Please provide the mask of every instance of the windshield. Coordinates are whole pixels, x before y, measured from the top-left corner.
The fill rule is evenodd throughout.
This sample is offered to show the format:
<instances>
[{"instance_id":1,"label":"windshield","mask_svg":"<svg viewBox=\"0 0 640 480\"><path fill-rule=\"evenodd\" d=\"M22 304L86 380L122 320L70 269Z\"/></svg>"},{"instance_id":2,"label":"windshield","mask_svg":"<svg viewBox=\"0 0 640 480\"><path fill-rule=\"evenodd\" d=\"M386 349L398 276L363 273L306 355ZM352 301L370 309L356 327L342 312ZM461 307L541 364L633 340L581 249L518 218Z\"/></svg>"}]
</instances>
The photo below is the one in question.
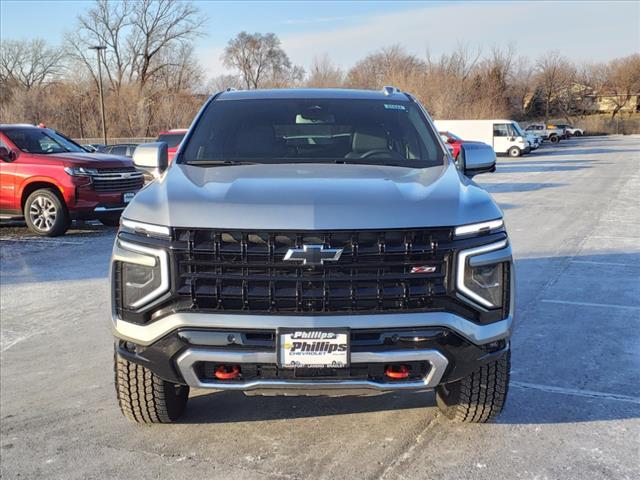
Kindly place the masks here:
<instances>
[{"instance_id":1,"label":"windshield","mask_svg":"<svg viewBox=\"0 0 640 480\"><path fill-rule=\"evenodd\" d=\"M518 136L523 136L523 138L526 134L524 133L522 129L517 122L514 122L511 124L513 129L514 129Z\"/></svg>"},{"instance_id":2,"label":"windshield","mask_svg":"<svg viewBox=\"0 0 640 480\"><path fill-rule=\"evenodd\" d=\"M41 154L48 154L70 152L87 152L82 147L65 137L58 134L52 130L47 129L25 128L9 128L2 131L22 152Z\"/></svg>"},{"instance_id":3,"label":"windshield","mask_svg":"<svg viewBox=\"0 0 640 480\"><path fill-rule=\"evenodd\" d=\"M156 140L158 142L165 142L169 148L173 148L178 146L184 137L186 133L172 133L168 134L160 134Z\"/></svg>"},{"instance_id":4,"label":"windshield","mask_svg":"<svg viewBox=\"0 0 640 480\"><path fill-rule=\"evenodd\" d=\"M262 163L363 163L420 168L443 164L445 155L436 139L435 134L415 103L379 100L307 99L258 99L244 100L212 101L197 124L179 162L197 165L241 162Z\"/></svg>"}]
</instances>

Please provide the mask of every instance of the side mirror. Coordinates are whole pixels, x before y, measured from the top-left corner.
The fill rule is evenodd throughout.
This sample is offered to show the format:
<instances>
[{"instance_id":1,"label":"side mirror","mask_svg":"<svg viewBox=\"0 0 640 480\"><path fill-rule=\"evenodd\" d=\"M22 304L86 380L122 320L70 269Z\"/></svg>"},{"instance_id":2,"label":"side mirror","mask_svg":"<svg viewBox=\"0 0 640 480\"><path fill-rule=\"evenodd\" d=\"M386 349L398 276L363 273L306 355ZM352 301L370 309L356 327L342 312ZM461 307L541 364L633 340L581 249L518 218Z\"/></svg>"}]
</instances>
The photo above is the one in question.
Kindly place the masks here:
<instances>
[{"instance_id":1,"label":"side mirror","mask_svg":"<svg viewBox=\"0 0 640 480\"><path fill-rule=\"evenodd\" d=\"M10 162L14 160L15 158L13 152L9 150L5 147L0 147L0 160L6 162Z\"/></svg>"},{"instance_id":2,"label":"side mirror","mask_svg":"<svg viewBox=\"0 0 640 480\"><path fill-rule=\"evenodd\" d=\"M141 144L136 147L132 157L134 165L139 169L155 178L159 177L168 166L168 150L167 143L163 142L155 142L153 143Z\"/></svg>"},{"instance_id":3,"label":"side mirror","mask_svg":"<svg viewBox=\"0 0 640 480\"><path fill-rule=\"evenodd\" d=\"M492 172L494 172L496 167L496 154L492 147L486 144L478 142L472 143L466 142L461 145L459 156L459 167L463 174L470 178L478 174Z\"/></svg>"}]
</instances>

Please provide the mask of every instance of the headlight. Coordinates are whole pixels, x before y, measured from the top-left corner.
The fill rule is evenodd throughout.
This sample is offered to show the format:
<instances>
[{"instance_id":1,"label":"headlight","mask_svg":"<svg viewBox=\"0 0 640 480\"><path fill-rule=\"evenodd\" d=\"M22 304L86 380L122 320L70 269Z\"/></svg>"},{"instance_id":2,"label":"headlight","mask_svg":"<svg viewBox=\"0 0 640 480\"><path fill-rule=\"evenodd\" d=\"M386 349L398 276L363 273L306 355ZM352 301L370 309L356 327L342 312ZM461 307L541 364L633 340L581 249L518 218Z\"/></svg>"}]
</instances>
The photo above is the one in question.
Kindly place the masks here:
<instances>
[{"instance_id":1,"label":"headlight","mask_svg":"<svg viewBox=\"0 0 640 480\"><path fill-rule=\"evenodd\" d=\"M65 167L64 170L68 175L75 176L90 176L95 175L98 173L96 169L87 168L83 167Z\"/></svg>"},{"instance_id":2,"label":"headlight","mask_svg":"<svg viewBox=\"0 0 640 480\"><path fill-rule=\"evenodd\" d=\"M148 247L128 242L117 240L113 255L113 260L120 263L120 283L122 307L129 309L137 309L155 300L168 291L169 287L168 255L165 250Z\"/></svg>"},{"instance_id":3,"label":"headlight","mask_svg":"<svg viewBox=\"0 0 640 480\"><path fill-rule=\"evenodd\" d=\"M496 258L494 263L485 263L478 265L472 265L471 259L475 256L484 254L503 249L508 246L506 240L462 251L458 253L457 275L456 286L458 291L467 298L484 307L491 308L502 308L504 287L504 262L502 258Z\"/></svg>"},{"instance_id":4,"label":"headlight","mask_svg":"<svg viewBox=\"0 0 640 480\"><path fill-rule=\"evenodd\" d=\"M503 285L503 263L499 263L494 265L475 267L469 267L465 268L464 279L465 286L476 295L489 303L487 306L498 307L502 307Z\"/></svg>"},{"instance_id":5,"label":"headlight","mask_svg":"<svg viewBox=\"0 0 640 480\"><path fill-rule=\"evenodd\" d=\"M122 263L122 279L123 305L127 308L135 308L145 302L140 302L159 288L162 280L159 264L152 267L129 263Z\"/></svg>"},{"instance_id":6,"label":"headlight","mask_svg":"<svg viewBox=\"0 0 640 480\"><path fill-rule=\"evenodd\" d=\"M494 220L478 223L459 226L455 228L455 236L458 237L482 234L489 233L493 231L497 230L503 227L504 223L502 219Z\"/></svg>"},{"instance_id":7,"label":"headlight","mask_svg":"<svg viewBox=\"0 0 640 480\"><path fill-rule=\"evenodd\" d=\"M121 219L121 231L147 236L166 237L170 237L171 232L169 227L158 225L135 221L124 218Z\"/></svg>"}]
</instances>

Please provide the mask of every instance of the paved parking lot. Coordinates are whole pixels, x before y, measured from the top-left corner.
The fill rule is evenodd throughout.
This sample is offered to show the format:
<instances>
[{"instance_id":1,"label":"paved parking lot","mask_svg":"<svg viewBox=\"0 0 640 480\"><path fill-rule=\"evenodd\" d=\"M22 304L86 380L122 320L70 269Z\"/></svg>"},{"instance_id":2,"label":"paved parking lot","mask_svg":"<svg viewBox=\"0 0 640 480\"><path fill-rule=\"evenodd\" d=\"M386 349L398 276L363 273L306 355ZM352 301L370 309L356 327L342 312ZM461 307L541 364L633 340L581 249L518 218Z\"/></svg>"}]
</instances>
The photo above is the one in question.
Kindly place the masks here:
<instances>
[{"instance_id":1,"label":"paved parking lot","mask_svg":"<svg viewBox=\"0 0 640 480\"><path fill-rule=\"evenodd\" d=\"M495 425L453 425L438 413L432 394L404 394L362 398L246 397L239 393L194 392L183 423L166 426L139 426L128 423L117 409L113 387L112 351L107 312L107 264L115 230L89 225L56 239L35 239L22 227L1 227L1 285L1 478L84 478L335 479L423 479L427 478L546 479L640 479L640 136L573 139L518 159L500 158L497 173L478 178L503 207L517 260L517 325L513 340L512 384L506 409Z\"/></svg>"}]
</instances>

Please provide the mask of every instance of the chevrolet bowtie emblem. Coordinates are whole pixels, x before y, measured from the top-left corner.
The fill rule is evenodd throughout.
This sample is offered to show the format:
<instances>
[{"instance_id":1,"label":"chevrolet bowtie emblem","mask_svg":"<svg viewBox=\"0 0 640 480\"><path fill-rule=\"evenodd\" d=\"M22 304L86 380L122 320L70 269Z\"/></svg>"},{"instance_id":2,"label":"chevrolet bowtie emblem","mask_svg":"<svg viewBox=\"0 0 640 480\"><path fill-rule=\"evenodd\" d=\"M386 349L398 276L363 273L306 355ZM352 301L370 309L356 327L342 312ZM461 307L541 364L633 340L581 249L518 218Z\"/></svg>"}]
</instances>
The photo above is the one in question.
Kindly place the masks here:
<instances>
[{"instance_id":1,"label":"chevrolet bowtie emblem","mask_svg":"<svg viewBox=\"0 0 640 480\"><path fill-rule=\"evenodd\" d=\"M303 245L303 248L293 248L288 250L284 258L284 261L301 261L303 265L322 265L326 261L338 261L344 249L336 248L326 248L322 245Z\"/></svg>"}]
</instances>

